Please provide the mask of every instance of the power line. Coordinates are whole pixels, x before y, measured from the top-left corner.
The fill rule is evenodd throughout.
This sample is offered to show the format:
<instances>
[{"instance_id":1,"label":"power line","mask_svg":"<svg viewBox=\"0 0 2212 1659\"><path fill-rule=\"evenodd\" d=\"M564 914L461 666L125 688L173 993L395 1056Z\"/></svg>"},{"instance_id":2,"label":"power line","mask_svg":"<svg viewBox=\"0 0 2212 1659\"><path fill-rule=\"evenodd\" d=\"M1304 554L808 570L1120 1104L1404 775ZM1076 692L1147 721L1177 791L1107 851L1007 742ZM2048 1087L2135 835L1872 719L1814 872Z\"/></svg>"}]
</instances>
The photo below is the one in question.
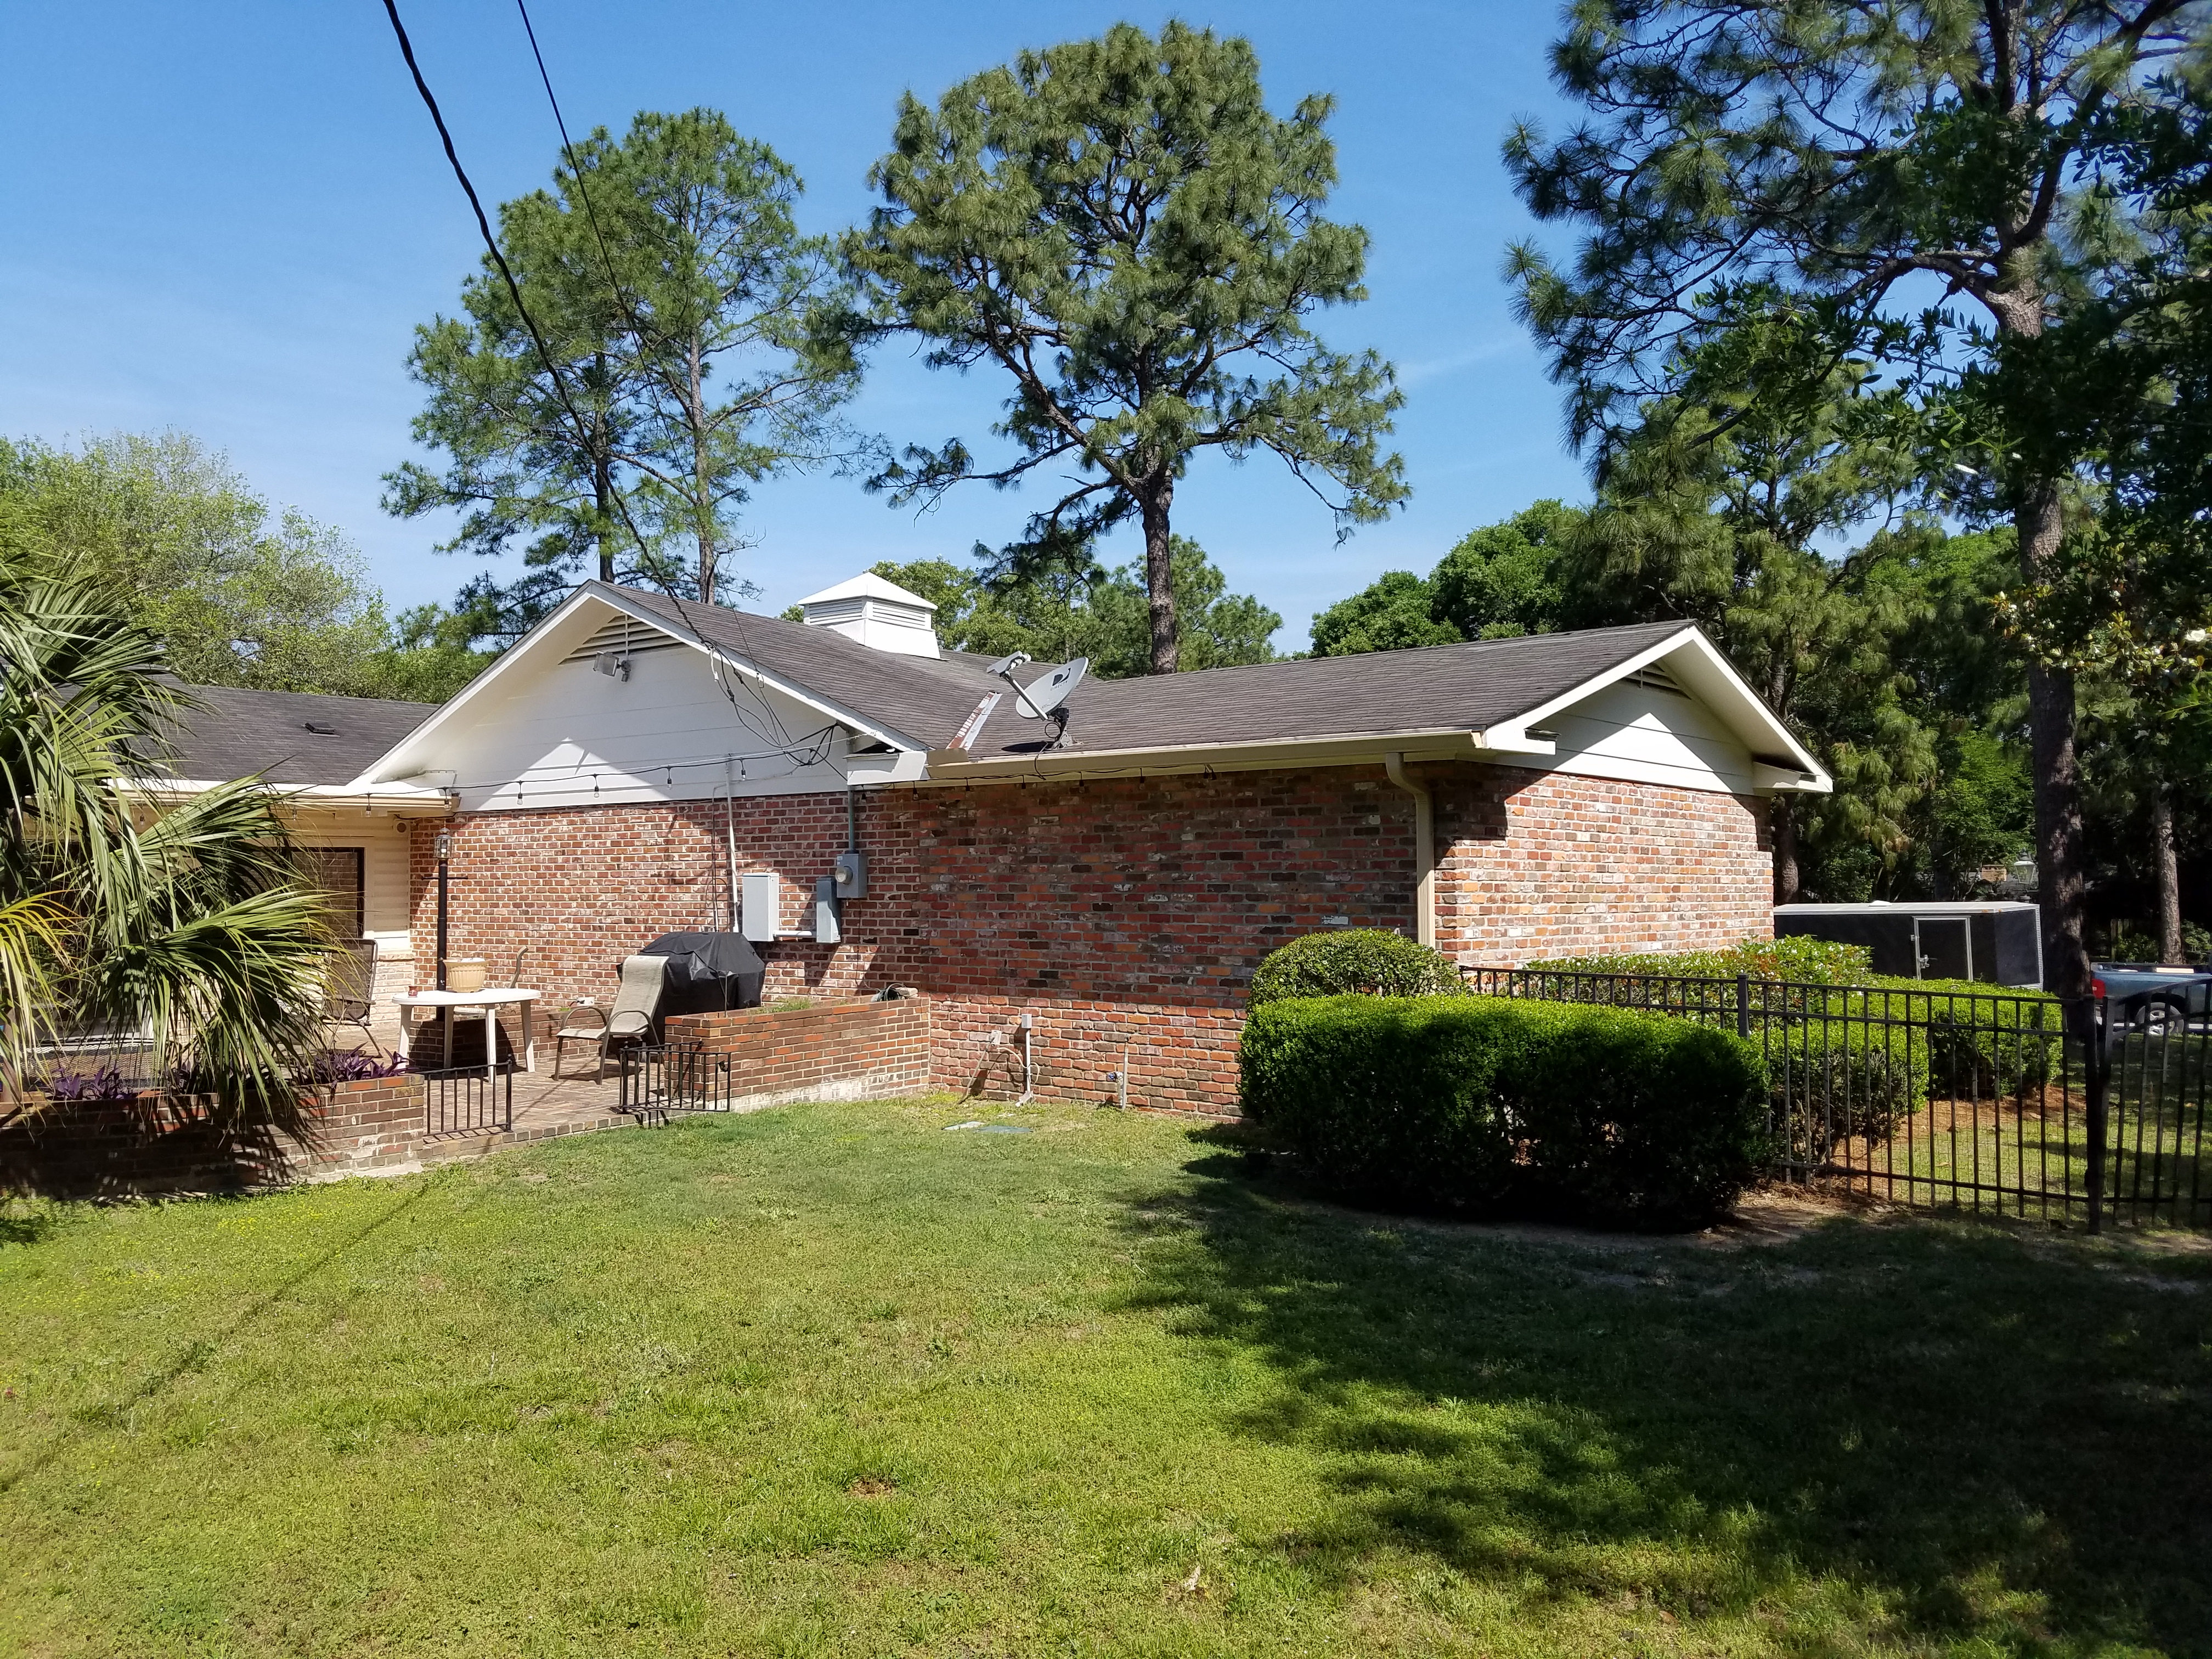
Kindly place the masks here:
<instances>
[{"instance_id":1,"label":"power line","mask_svg":"<svg viewBox=\"0 0 2212 1659\"><path fill-rule=\"evenodd\" d=\"M584 169L574 147L525 0L517 0L518 10L554 118L580 202L609 280L610 289L640 340L665 337L647 325L621 280L590 196ZM765 741L793 743L772 702L755 695L775 732L773 735L757 727L722 677L718 662L710 651L710 672L742 725ZM671 584L655 578L702 649L706 641L684 611L684 602ZM738 623L740 648L750 653L744 644L742 623ZM733 617L743 613L732 605Z\"/></svg>"},{"instance_id":2,"label":"power line","mask_svg":"<svg viewBox=\"0 0 2212 1659\"><path fill-rule=\"evenodd\" d=\"M552 354L526 305L519 283L491 228L481 200L459 156L453 139L417 62L394 0L384 0L385 9L416 88L432 118L451 167L468 198L483 241L503 280L556 397L587 453L592 448L590 428L571 399ZM621 289L586 191L526 9L518 2L526 27L585 207L617 294L635 325L643 331ZM713 676L741 725L765 742L790 744L793 741L772 705L760 700L774 732L757 727L718 671ZM610 481L608 487L624 523L646 562L646 574L654 580L652 552L631 514L622 490ZM701 648L712 650L683 610L681 599L662 580L661 585Z\"/></svg>"},{"instance_id":3,"label":"power line","mask_svg":"<svg viewBox=\"0 0 2212 1659\"><path fill-rule=\"evenodd\" d=\"M589 427L573 403L549 348L525 301L520 287L491 228L481 201L459 159L452 136L419 65L394 0L384 0L385 8L415 85L434 124L451 167L468 198L483 239L501 276L560 404L575 427L577 436L588 453L592 447ZM620 489L609 485L624 522L642 554L649 560L652 553L630 514Z\"/></svg>"}]
</instances>

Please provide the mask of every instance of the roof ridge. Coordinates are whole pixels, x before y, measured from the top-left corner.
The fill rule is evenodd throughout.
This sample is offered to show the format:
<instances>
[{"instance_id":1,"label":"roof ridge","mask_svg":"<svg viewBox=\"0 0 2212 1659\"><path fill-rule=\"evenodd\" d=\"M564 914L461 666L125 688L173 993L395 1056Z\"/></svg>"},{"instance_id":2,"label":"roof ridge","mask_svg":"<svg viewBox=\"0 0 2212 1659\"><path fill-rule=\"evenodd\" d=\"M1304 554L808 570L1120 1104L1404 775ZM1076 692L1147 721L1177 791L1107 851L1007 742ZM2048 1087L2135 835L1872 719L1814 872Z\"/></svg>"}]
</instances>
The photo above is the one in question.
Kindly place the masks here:
<instances>
[{"instance_id":1,"label":"roof ridge","mask_svg":"<svg viewBox=\"0 0 2212 1659\"><path fill-rule=\"evenodd\" d=\"M1226 673L1312 662L1346 661L1386 657L1400 659L1425 653L1460 651L1470 647L1501 647L1540 641L1556 641L1608 635L1664 629L1672 633L1702 626L1695 622L1687 620L1604 625L1592 628L1439 642L1427 646L1387 647L1370 651L1322 654L1297 653L1257 663L1214 665L1207 669L1181 671L1174 677L1146 675L1097 677L1100 684L1119 684L1135 680L1182 678L1189 676Z\"/></svg>"}]
</instances>

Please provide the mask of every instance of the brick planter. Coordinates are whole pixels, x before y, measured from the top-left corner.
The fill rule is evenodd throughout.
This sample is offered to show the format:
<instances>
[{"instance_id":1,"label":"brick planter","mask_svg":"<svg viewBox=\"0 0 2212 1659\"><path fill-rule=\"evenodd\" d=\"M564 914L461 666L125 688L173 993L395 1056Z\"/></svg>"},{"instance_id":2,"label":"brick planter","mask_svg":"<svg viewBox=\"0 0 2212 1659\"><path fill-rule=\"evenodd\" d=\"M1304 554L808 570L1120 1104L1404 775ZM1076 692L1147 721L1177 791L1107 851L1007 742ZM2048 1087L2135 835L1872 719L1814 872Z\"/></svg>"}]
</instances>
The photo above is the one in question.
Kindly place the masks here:
<instances>
[{"instance_id":1,"label":"brick planter","mask_svg":"<svg viewBox=\"0 0 2212 1659\"><path fill-rule=\"evenodd\" d=\"M931 1012L927 999L908 998L888 1001L848 997L813 998L806 1008L763 1008L669 1017L665 1023L668 1042L699 1043L710 1053L730 1055L738 1109L752 1109L793 1101L863 1099L921 1092L930 1085Z\"/></svg>"}]
</instances>

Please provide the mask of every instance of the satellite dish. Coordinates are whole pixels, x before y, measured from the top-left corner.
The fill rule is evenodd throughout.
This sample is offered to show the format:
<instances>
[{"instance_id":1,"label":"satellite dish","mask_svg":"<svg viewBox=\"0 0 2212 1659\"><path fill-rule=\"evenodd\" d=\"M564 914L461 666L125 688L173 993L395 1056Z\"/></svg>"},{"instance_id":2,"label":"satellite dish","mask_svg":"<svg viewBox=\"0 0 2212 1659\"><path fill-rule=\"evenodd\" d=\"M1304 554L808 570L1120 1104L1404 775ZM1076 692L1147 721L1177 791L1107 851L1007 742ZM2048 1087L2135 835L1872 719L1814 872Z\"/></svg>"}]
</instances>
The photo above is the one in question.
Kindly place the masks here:
<instances>
[{"instance_id":1,"label":"satellite dish","mask_svg":"<svg viewBox=\"0 0 2212 1659\"><path fill-rule=\"evenodd\" d=\"M1017 687L1017 712L1030 718L1043 718L1058 711L1063 726L1066 715L1060 707L1085 676L1089 659L1080 657L1049 671L1026 687Z\"/></svg>"}]
</instances>

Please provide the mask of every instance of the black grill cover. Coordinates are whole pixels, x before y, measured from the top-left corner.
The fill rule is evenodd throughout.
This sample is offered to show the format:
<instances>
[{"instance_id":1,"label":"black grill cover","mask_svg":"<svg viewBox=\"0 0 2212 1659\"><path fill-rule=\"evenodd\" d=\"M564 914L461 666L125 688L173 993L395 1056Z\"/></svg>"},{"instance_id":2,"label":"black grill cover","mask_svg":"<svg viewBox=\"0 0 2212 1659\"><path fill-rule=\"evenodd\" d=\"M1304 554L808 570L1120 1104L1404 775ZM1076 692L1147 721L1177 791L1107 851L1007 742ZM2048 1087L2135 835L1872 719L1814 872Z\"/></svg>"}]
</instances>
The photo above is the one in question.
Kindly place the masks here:
<instances>
[{"instance_id":1,"label":"black grill cover","mask_svg":"<svg viewBox=\"0 0 2212 1659\"><path fill-rule=\"evenodd\" d=\"M663 1016L759 1006L765 967L751 944L738 933L730 932L694 932L667 933L642 946L638 954L668 957L665 992L659 1012Z\"/></svg>"}]
</instances>

